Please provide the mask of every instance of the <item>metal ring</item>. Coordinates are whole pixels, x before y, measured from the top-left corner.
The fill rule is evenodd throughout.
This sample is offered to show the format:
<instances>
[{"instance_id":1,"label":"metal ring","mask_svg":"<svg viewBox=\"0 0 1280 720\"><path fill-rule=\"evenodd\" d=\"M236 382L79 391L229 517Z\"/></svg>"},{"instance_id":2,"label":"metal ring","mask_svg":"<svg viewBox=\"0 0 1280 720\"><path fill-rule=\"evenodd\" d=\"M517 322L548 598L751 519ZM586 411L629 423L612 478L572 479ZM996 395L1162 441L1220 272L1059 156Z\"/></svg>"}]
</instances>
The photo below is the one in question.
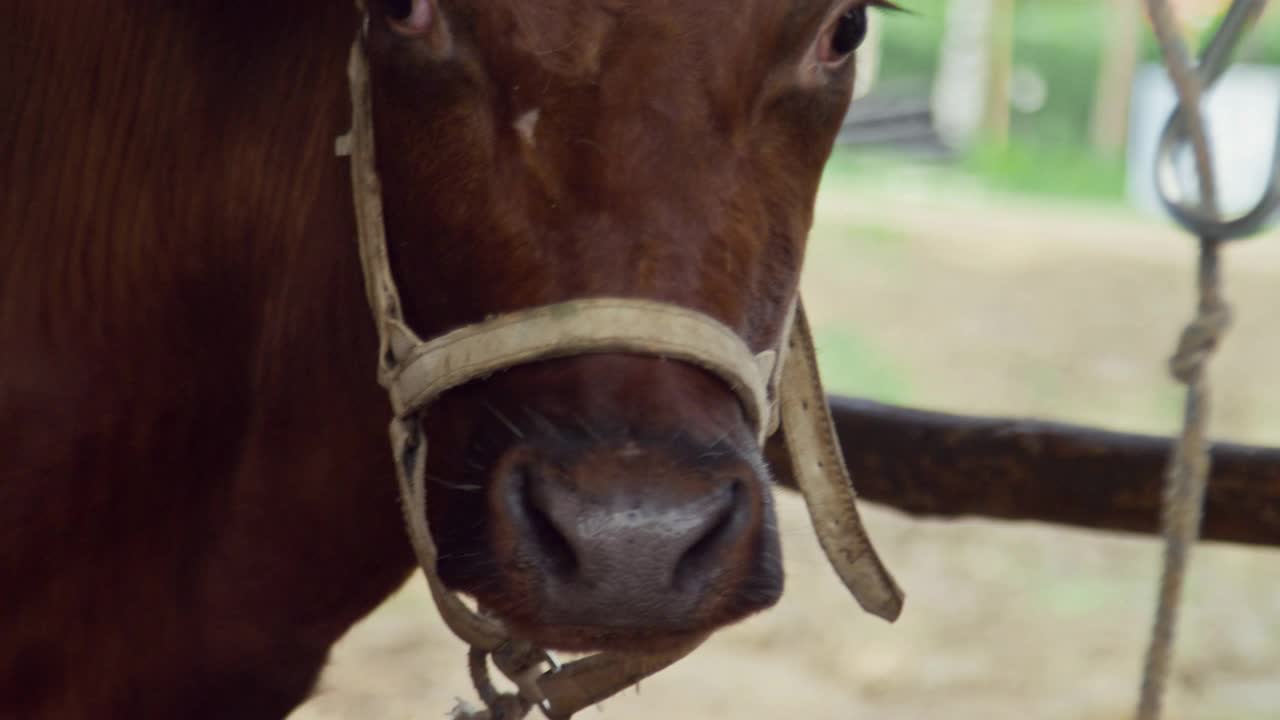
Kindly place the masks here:
<instances>
[{"instance_id":1,"label":"metal ring","mask_svg":"<svg viewBox=\"0 0 1280 720\"><path fill-rule=\"evenodd\" d=\"M1278 123L1271 172L1259 201L1250 210L1230 218L1208 212L1199 201L1191 200L1192 195L1182 184L1176 164L1176 153L1189 144L1184 117L1188 110L1179 104L1171 115L1160 138L1155 175L1157 191L1166 210L1185 228L1196 235L1223 240L1243 238L1260 230L1280 207L1280 123ZM1265 5L1265 0L1236 0L1203 55L1196 69L1203 90L1208 90L1219 80L1229 67L1234 51Z\"/></svg>"},{"instance_id":2,"label":"metal ring","mask_svg":"<svg viewBox=\"0 0 1280 720\"><path fill-rule=\"evenodd\" d=\"M1240 239L1256 233L1264 227L1280 207L1280 125L1277 129L1276 148L1268 181L1259 200L1251 209L1229 218L1205 210L1199 202L1190 200L1190 195L1182 185L1175 158L1176 151L1188 142L1186 138L1179 136L1181 114L1174 114L1161 139L1156 170L1156 185L1163 205L1176 221L1197 236L1226 240Z\"/></svg>"}]
</instances>

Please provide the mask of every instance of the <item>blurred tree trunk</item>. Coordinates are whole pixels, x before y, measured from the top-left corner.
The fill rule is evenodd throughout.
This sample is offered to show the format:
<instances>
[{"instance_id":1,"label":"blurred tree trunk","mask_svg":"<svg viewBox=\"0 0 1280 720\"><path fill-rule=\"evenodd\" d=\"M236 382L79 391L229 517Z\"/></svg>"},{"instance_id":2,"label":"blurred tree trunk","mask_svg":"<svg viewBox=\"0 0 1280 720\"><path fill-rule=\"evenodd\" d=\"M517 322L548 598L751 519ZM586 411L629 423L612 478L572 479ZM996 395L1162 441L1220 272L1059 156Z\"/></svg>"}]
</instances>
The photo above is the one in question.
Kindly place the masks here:
<instances>
[{"instance_id":1,"label":"blurred tree trunk","mask_svg":"<svg viewBox=\"0 0 1280 720\"><path fill-rule=\"evenodd\" d=\"M1010 127L1010 99L1012 79L1014 50L1014 27L1016 0L993 0L989 18L988 43L987 91L983 119L983 132L988 140L998 145L1004 145L1008 142ZM1139 0L1127 0L1135 5Z\"/></svg>"},{"instance_id":2,"label":"blurred tree trunk","mask_svg":"<svg viewBox=\"0 0 1280 720\"><path fill-rule=\"evenodd\" d=\"M953 147L962 148L970 144L981 128L988 84L987 71L989 17L992 9L992 0L949 0L931 101L935 127L944 142Z\"/></svg>"},{"instance_id":3,"label":"blurred tree trunk","mask_svg":"<svg viewBox=\"0 0 1280 720\"><path fill-rule=\"evenodd\" d=\"M945 29L933 91L932 106L937 132L946 143L954 147L964 147L981 135L1001 142L1008 137L1010 86L1012 72L1014 0L949 0Z\"/></svg>"},{"instance_id":4,"label":"blurred tree trunk","mask_svg":"<svg viewBox=\"0 0 1280 720\"><path fill-rule=\"evenodd\" d=\"M1139 0L1109 0L1105 39L1093 111L1091 136L1094 147L1105 155L1114 156L1122 152L1126 144L1131 88L1140 56L1141 21L1142 15Z\"/></svg>"}]
</instances>

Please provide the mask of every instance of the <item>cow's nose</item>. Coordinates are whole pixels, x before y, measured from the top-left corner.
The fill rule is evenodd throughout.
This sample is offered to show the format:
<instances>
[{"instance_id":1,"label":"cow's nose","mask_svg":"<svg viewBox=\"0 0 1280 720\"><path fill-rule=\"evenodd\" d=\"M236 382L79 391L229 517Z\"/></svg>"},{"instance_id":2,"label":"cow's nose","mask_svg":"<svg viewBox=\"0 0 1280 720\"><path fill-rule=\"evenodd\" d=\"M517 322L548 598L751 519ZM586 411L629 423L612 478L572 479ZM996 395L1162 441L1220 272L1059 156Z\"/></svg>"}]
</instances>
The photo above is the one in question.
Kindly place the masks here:
<instances>
[{"instance_id":1,"label":"cow's nose","mask_svg":"<svg viewBox=\"0 0 1280 720\"><path fill-rule=\"evenodd\" d=\"M657 628L683 625L725 572L732 575L731 566L756 561L747 547L753 526L759 524L759 481L736 466L693 473L671 473L671 465L650 457L651 462L586 462L569 469L530 459L508 465L499 481L500 508L516 546L512 555L540 568L536 582L544 621L559 624Z\"/></svg>"}]
</instances>

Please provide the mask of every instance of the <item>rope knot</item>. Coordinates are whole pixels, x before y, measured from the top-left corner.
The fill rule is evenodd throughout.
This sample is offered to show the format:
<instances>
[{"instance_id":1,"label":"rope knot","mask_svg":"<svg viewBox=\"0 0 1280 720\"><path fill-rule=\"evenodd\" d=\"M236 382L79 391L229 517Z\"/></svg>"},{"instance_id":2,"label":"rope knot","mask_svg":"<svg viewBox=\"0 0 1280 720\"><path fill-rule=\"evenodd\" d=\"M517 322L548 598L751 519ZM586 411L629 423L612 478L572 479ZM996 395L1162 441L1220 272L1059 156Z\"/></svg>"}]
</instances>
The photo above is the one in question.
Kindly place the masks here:
<instances>
[{"instance_id":1,"label":"rope knot","mask_svg":"<svg viewBox=\"0 0 1280 720\"><path fill-rule=\"evenodd\" d=\"M1170 360L1170 371L1175 378L1185 384L1191 384L1202 372L1204 366L1229 328L1232 320L1230 307L1225 303L1219 301L1201 310L1197 317L1185 328L1179 341L1177 350Z\"/></svg>"}]
</instances>

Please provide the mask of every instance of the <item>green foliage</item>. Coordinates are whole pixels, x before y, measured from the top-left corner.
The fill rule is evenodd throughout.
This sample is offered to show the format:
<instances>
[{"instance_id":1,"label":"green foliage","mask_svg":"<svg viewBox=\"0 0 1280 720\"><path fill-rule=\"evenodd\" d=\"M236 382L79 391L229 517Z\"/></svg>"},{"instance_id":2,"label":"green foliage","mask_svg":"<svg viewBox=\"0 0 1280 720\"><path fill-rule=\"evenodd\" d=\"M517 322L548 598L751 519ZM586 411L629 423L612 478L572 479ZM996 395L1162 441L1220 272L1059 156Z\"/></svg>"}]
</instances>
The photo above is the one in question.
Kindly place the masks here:
<instances>
[{"instance_id":1,"label":"green foliage","mask_svg":"<svg viewBox=\"0 0 1280 720\"><path fill-rule=\"evenodd\" d=\"M886 12L879 15L884 24L884 35L880 73L881 82L889 84L902 82L927 84L935 73L945 24L946 4L945 0L909 0L903 4L909 12Z\"/></svg>"},{"instance_id":2,"label":"green foliage","mask_svg":"<svg viewBox=\"0 0 1280 720\"><path fill-rule=\"evenodd\" d=\"M1062 195L1077 199L1117 201L1123 198L1125 168L1122 160L1098 157L1090 147L1089 134L1098 74L1109 9L1105 0L1019 0L1015 22L1015 66L1031 69L1043 77L1049 90L1045 105L1034 113L1013 113L1010 144L1002 149L978 143L958 166L994 189L1036 194ZM885 28L880 84L888 91L929 93L936 70L948 9L948 0L905 0L906 13L883 13ZM1280 64L1280 13L1271 8L1241 48L1237 59L1244 62ZM1143 41L1144 60L1159 61L1159 52L1152 33L1147 29ZM1206 41L1217 27L1216 21L1202 28L1202 41Z\"/></svg>"},{"instance_id":3,"label":"green foliage","mask_svg":"<svg viewBox=\"0 0 1280 720\"><path fill-rule=\"evenodd\" d=\"M1094 90L1097 77L1105 19L1105 7L1100 0L1020 0L1015 21L1015 65L1032 69L1042 75L1049 89L1046 106L1032 115L1014 114L1013 138L1044 144L1078 146L1087 142ZM924 89L929 88L936 70L948 6L946 0L912 0L909 4L910 13L892 13L885 16L884 55L882 65L882 81L887 88L897 84L919 85Z\"/></svg>"},{"instance_id":4,"label":"green foliage","mask_svg":"<svg viewBox=\"0 0 1280 720\"><path fill-rule=\"evenodd\" d=\"M1103 0L1019 0L1015 22L1015 67L1030 69L1041 76L1049 89L1045 105L1033 114L1013 112L1010 144L1002 149L980 143L963 158L960 167L995 189L1037 194L1063 195L1080 199L1113 201L1123 198L1125 167L1120 160L1096 157L1089 144L1090 124L1108 9ZM911 12L886 14L881 83L884 88L914 88L913 92L928 92L935 74L948 10L948 0L912 0L906 5Z\"/></svg>"},{"instance_id":5,"label":"green foliage","mask_svg":"<svg viewBox=\"0 0 1280 720\"><path fill-rule=\"evenodd\" d=\"M1055 148L1088 147L1094 98L1102 52L1102 40L1105 36L1106 6L1098 0L1022 0L1018 5L1015 26L1015 65L1029 68L1043 77L1049 90L1046 105L1033 115L1014 112L1012 134L1015 139Z\"/></svg>"}]
</instances>

